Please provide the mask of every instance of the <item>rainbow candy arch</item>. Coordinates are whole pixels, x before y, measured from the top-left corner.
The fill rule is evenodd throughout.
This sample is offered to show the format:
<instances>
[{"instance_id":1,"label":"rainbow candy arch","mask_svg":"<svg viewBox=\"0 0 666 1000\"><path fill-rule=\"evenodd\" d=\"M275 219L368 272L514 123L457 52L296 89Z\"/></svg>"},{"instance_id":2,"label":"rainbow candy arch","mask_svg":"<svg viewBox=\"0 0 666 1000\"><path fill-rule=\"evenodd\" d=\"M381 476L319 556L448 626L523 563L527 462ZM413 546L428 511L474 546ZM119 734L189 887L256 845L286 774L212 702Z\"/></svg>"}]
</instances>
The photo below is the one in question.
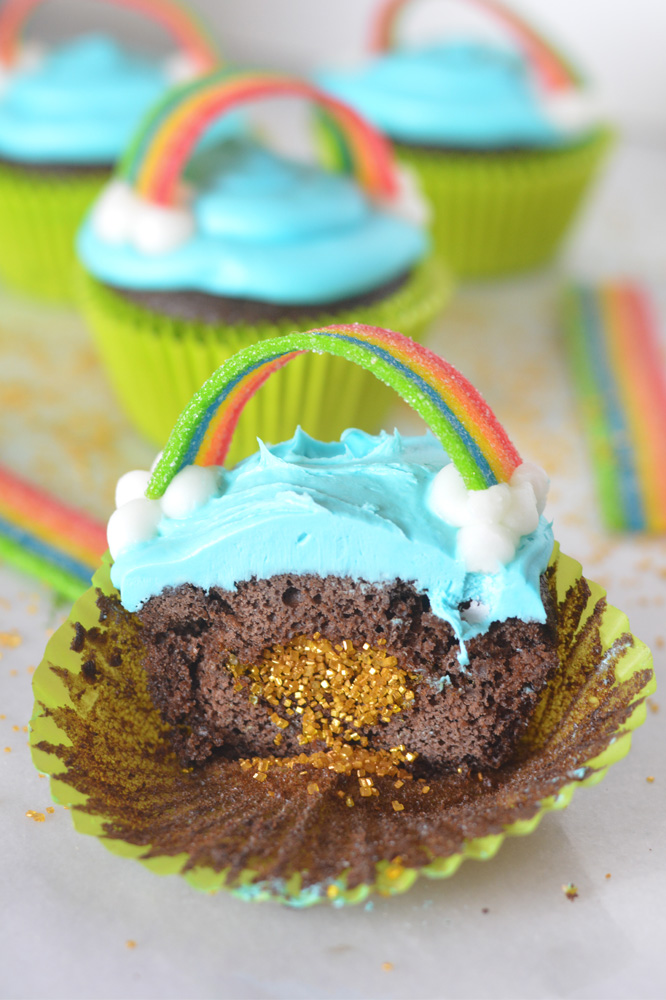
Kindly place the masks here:
<instances>
[{"instance_id":1,"label":"rainbow candy arch","mask_svg":"<svg viewBox=\"0 0 666 1000\"><path fill-rule=\"evenodd\" d=\"M507 28L518 41L525 52L535 70L544 89L554 92L580 86L584 80L574 66L538 32L522 18L497 0L467 0L473 5L479 7ZM396 44L400 16L404 10L413 0L386 0L379 8L373 27L371 46L373 51L380 52L388 50Z\"/></svg>"},{"instance_id":2,"label":"rainbow candy arch","mask_svg":"<svg viewBox=\"0 0 666 1000\"><path fill-rule=\"evenodd\" d=\"M182 173L200 137L213 121L242 104L270 97L294 96L308 99L322 107L337 127L357 178L370 194L381 198L392 199L399 189L392 150L386 139L352 109L305 81L285 74L224 69L180 87L168 94L149 116L125 154L119 168L119 176L131 184L145 200L162 205L174 205L178 201Z\"/></svg>"},{"instance_id":3,"label":"rainbow candy arch","mask_svg":"<svg viewBox=\"0 0 666 1000\"><path fill-rule=\"evenodd\" d=\"M349 324L332 326L259 342L241 351L230 359L211 376L180 416L145 493L150 499L162 496L174 475L187 464L222 465L244 406L270 375L303 352L326 353L347 359L368 370L395 390L429 424L471 489L482 489L509 479L522 460L484 399L454 367L425 347L398 333L378 327Z\"/></svg>"},{"instance_id":4,"label":"rainbow candy arch","mask_svg":"<svg viewBox=\"0 0 666 1000\"><path fill-rule=\"evenodd\" d=\"M191 56L200 72L207 72L220 63L220 56L215 43L195 15L175 0L99 0L120 7L124 7L145 15L163 26L184 52ZM49 0L6 0L0 12L0 62L8 66L13 65L17 58L22 38L29 18L37 8L45 5Z\"/></svg>"}]
</instances>

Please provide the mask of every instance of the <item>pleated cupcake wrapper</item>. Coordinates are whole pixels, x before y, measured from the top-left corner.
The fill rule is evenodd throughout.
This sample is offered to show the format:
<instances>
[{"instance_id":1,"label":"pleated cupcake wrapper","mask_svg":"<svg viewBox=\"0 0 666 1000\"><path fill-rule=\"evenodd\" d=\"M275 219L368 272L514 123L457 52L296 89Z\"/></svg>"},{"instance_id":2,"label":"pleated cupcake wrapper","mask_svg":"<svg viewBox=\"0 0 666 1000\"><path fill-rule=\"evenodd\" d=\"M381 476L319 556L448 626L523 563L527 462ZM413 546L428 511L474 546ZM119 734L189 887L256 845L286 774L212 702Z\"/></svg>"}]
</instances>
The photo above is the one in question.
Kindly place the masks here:
<instances>
[{"instance_id":1,"label":"pleated cupcake wrapper","mask_svg":"<svg viewBox=\"0 0 666 1000\"><path fill-rule=\"evenodd\" d=\"M79 653L72 649L73 624L79 622L87 629L114 629L98 610L96 589L117 596L110 581L108 556L93 580L93 587L76 603L66 623L52 637L32 682L36 699L30 739L35 767L50 775L53 800L69 807L76 830L98 837L112 853L136 859L157 874L182 874L193 887L209 893L225 888L245 900L273 899L299 908L327 900L337 906L363 902L372 891L388 896L406 891L420 875L435 879L451 876L465 859L487 860L495 855L505 837L531 834L546 813L566 807L578 785L595 785L630 748L631 732L646 719L645 699L655 688L651 654L645 645L631 635L626 616L606 604L603 589L583 578L580 565L555 549L548 574L551 591L556 598L561 669L542 695L514 764L510 761L500 770L509 776L483 795L471 828L468 820L455 828L454 844L444 856L429 855L422 866L407 866L398 858L377 858L372 879L350 886L345 862L338 873L310 886L302 870L285 871L284 877L262 878L263 857L248 865L231 877L229 867L194 864L186 851L178 850L178 834L188 835L197 801L189 790L203 788L202 769L184 771L168 749L167 728L152 705L140 665L101 669L79 643ZM363 800L351 811L339 797L328 808L338 808L362 822ZM232 772L214 771L213 802L223 799L225 782L218 777ZM209 788L209 803L203 817L207 839L213 837ZM277 799L266 797L261 808L276 816ZM172 849L163 850L150 841L166 834ZM458 822L452 811L441 817L445 830ZM253 823L245 817L242 836L252 836ZM127 836L139 822L134 816L143 816L140 836ZM148 825L141 799L151 795ZM499 802L505 821L499 823L492 810ZM292 838L297 846L305 833L301 826ZM109 636L110 649L115 655L118 635ZM391 821L400 824L409 813L401 811ZM125 709L134 722L117 721ZM129 775L138 791L135 796L126 784ZM95 794L84 791L89 780L94 781ZM94 632L94 649L99 651L99 632ZM481 794L474 774L472 791ZM293 842L282 830L282 844Z\"/></svg>"},{"instance_id":2,"label":"pleated cupcake wrapper","mask_svg":"<svg viewBox=\"0 0 666 1000\"><path fill-rule=\"evenodd\" d=\"M12 289L39 299L69 304L74 301L75 236L85 214L108 179L107 171L75 174L46 174L0 164L0 280Z\"/></svg>"},{"instance_id":3,"label":"pleated cupcake wrapper","mask_svg":"<svg viewBox=\"0 0 666 1000\"><path fill-rule=\"evenodd\" d=\"M600 130L584 142L567 148L524 152L451 154L447 152L425 151L404 146L395 147L398 159L415 171L433 208L432 227L437 251L458 277L488 277L526 270L545 263L554 256L610 146L612 137L608 130Z\"/></svg>"},{"instance_id":4,"label":"pleated cupcake wrapper","mask_svg":"<svg viewBox=\"0 0 666 1000\"><path fill-rule=\"evenodd\" d=\"M358 322L390 327L419 340L430 322L436 317L451 294L451 279L438 262L431 259L420 265L397 292L374 304L336 314L319 314L305 320L247 325L206 324L170 318L142 308L116 294L82 271L79 277L80 304L120 403L133 425L159 447L163 445L182 409L211 373L236 352L259 340L279 336L294 330L337 323ZM355 426L377 431L385 413L395 400L394 394L368 372L341 359L323 355L308 354L298 358L272 377L248 404L234 436L229 459L232 463L256 450L256 436L273 443L291 438L298 423L316 439L336 439L346 427Z\"/></svg>"}]
</instances>

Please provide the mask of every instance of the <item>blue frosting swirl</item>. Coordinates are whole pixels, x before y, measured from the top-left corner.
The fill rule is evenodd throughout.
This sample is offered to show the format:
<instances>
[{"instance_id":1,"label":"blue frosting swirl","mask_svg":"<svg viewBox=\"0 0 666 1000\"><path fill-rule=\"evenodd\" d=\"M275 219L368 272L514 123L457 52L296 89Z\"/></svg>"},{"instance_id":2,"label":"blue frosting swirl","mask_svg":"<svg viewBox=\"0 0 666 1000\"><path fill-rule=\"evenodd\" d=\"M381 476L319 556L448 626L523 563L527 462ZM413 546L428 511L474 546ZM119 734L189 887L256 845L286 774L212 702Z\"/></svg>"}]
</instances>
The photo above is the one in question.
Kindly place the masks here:
<instances>
[{"instance_id":1,"label":"blue frosting swirl","mask_svg":"<svg viewBox=\"0 0 666 1000\"><path fill-rule=\"evenodd\" d=\"M85 35L50 50L37 65L14 71L8 75L0 100L0 155L21 161L88 165L113 163L123 151L142 117L171 84L164 59L142 57L102 34Z\"/></svg>"},{"instance_id":2,"label":"blue frosting swirl","mask_svg":"<svg viewBox=\"0 0 666 1000\"><path fill-rule=\"evenodd\" d=\"M196 191L192 203L196 232L187 242L164 254L145 254L129 244L109 244L97 233L92 213L85 222L78 236L78 254L86 267L97 279L126 288L160 290L196 290L214 294L287 304L325 304L373 289L413 267L425 254L429 244L423 229L375 206L352 179L313 166L286 160L249 140L230 140L212 149L201 150L192 160L185 177Z\"/></svg>"},{"instance_id":3,"label":"blue frosting swirl","mask_svg":"<svg viewBox=\"0 0 666 1000\"><path fill-rule=\"evenodd\" d=\"M378 583L401 579L429 596L432 612L450 623L462 645L461 662L465 662L464 641L486 631L492 622L514 617L527 621L545 621L545 613L540 594L540 577L547 566L554 542L550 524L542 516L537 530L521 539L513 561L494 574L469 573L456 555L457 530L441 520L428 508L429 493L434 476L450 460L432 434L411 438L383 432L375 437L353 428L344 432L339 442L319 443L299 429L291 440L275 446L265 446L231 470L219 470L223 492L182 521L162 517L157 537L124 550L112 566L111 576L126 608L133 611L165 588L191 583L207 590L215 585L231 591L238 582L285 573L331 575ZM460 605L468 601L480 601L487 609L486 618L478 623L465 620Z\"/></svg>"},{"instance_id":4,"label":"blue frosting swirl","mask_svg":"<svg viewBox=\"0 0 666 1000\"><path fill-rule=\"evenodd\" d=\"M499 148L509 146L545 146L564 141L564 136L549 121L543 109L528 65L520 54L501 47L460 40L450 40L419 49L399 48L377 57L356 71L319 73L317 79L321 86L356 109L391 138L409 143L421 143L463 148Z\"/></svg>"}]
</instances>

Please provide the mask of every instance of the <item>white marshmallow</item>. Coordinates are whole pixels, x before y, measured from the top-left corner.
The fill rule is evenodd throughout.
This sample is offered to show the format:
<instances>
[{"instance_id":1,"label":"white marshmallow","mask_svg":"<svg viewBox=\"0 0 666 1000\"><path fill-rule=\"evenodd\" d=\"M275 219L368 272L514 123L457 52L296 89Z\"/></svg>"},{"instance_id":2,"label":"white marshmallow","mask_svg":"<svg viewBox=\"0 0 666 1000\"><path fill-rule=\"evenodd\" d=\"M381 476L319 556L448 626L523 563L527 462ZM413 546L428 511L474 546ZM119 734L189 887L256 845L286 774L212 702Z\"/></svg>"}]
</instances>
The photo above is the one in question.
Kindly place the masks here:
<instances>
[{"instance_id":1,"label":"white marshmallow","mask_svg":"<svg viewBox=\"0 0 666 1000\"><path fill-rule=\"evenodd\" d=\"M187 465L172 480L166 490L160 502L163 513L169 518L178 519L186 518L195 510L214 496L219 495L219 486L218 469L214 467L206 467L195 465Z\"/></svg>"},{"instance_id":2,"label":"white marshmallow","mask_svg":"<svg viewBox=\"0 0 666 1000\"><path fill-rule=\"evenodd\" d=\"M440 469L434 478L431 487L429 499L429 506L434 513L447 523L455 527L459 527L469 522L468 503L468 491L461 475L452 462Z\"/></svg>"},{"instance_id":3,"label":"white marshmallow","mask_svg":"<svg viewBox=\"0 0 666 1000\"><path fill-rule=\"evenodd\" d=\"M201 75L201 67L189 54L183 51L177 51L166 57L163 64L165 74L169 82L174 85L185 83Z\"/></svg>"},{"instance_id":4,"label":"white marshmallow","mask_svg":"<svg viewBox=\"0 0 666 1000\"><path fill-rule=\"evenodd\" d=\"M397 167L398 192L394 198L381 202L384 208L408 222L421 227L426 227L431 220L432 214L431 205L424 196L421 184L415 172L405 165Z\"/></svg>"},{"instance_id":5,"label":"white marshmallow","mask_svg":"<svg viewBox=\"0 0 666 1000\"><path fill-rule=\"evenodd\" d=\"M468 572L495 573L512 560L515 553L514 534L500 524L480 524L476 523L464 526L459 530L457 542L458 553L464 561Z\"/></svg>"},{"instance_id":6,"label":"white marshmallow","mask_svg":"<svg viewBox=\"0 0 666 1000\"><path fill-rule=\"evenodd\" d=\"M112 558L116 559L123 551L132 546L155 537L162 515L159 501L137 498L126 503L112 514L107 526L107 539Z\"/></svg>"},{"instance_id":7,"label":"white marshmallow","mask_svg":"<svg viewBox=\"0 0 666 1000\"><path fill-rule=\"evenodd\" d=\"M510 491L511 500L509 508L502 518L501 523L514 533L517 541L524 535L531 533L538 527L539 519L539 514L534 490L530 482L524 481L511 486Z\"/></svg>"},{"instance_id":8,"label":"white marshmallow","mask_svg":"<svg viewBox=\"0 0 666 1000\"><path fill-rule=\"evenodd\" d=\"M97 233L105 242L115 245L130 242L132 235L135 216L137 199L130 185L120 179L113 179L105 187L95 203L92 212L92 223Z\"/></svg>"},{"instance_id":9,"label":"white marshmallow","mask_svg":"<svg viewBox=\"0 0 666 1000\"><path fill-rule=\"evenodd\" d=\"M545 508L550 483L550 479L544 469L532 462L524 462L515 469L510 481L511 487L526 481L532 485L536 499L538 512L540 516Z\"/></svg>"},{"instance_id":10,"label":"white marshmallow","mask_svg":"<svg viewBox=\"0 0 666 1000\"><path fill-rule=\"evenodd\" d=\"M468 510L470 521L474 523L496 524L502 522L505 514L509 511L511 504L511 489L507 483L499 483L486 489L480 490L469 490L468 495Z\"/></svg>"},{"instance_id":11,"label":"white marshmallow","mask_svg":"<svg viewBox=\"0 0 666 1000\"><path fill-rule=\"evenodd\" d=\"M177 248L188 241L194 233L195 229L194 217L189 209L181 207L174 207L152 204L141 199L137 199L131 235L131 243L142 253L153 256L167 253Z\"/></svg>"},{"instance_id":12,"label":"white marshmallow","mask_svg":"<svg viewBox=\"0 0 666 1000\"><path fill-rule=\"evenodd\" d=\"M543 95L543 106L546 114L551 123L562 132L573 134L587 131L596 126L606 117L599 96L588 90L577 88L570 88L565 90Z\"/></svg>"},{"instance_id":13,"label":"white marshmallow","mask_svg":"<svg viewBox=\"0 0 666 1000\"><path fill-rule=\"evenodd\" d=\"M131 501L145 496L145 492L151 477L150 471L142 470L134 470L128 472L121 476L116 485L115 500L116 509Z\"/></svg>"}]
</instances>

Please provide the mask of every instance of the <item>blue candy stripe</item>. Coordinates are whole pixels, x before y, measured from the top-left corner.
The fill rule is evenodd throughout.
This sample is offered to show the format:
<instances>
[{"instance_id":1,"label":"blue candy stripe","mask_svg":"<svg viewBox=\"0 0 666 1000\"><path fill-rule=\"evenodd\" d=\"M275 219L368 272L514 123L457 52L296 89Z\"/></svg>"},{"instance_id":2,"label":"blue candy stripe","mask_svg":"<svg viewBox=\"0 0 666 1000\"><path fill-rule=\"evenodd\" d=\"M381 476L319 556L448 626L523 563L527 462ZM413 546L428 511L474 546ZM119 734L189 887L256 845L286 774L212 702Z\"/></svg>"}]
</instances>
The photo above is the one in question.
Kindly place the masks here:
<instances>
[{"instance_id":1,"label":"blue candy stripe","mask_svg":"<svg viewBox=\"0 0 666 1000\"><path fill-rule=\"evenodd\" d=\"M41 558L47 563L65 571L88 585L96 568L91 567L67 555L51 545L37 538L25 530L14 525L0 517L0 535L16 543L26 550Z\"/></svg>"}]
</instances>

